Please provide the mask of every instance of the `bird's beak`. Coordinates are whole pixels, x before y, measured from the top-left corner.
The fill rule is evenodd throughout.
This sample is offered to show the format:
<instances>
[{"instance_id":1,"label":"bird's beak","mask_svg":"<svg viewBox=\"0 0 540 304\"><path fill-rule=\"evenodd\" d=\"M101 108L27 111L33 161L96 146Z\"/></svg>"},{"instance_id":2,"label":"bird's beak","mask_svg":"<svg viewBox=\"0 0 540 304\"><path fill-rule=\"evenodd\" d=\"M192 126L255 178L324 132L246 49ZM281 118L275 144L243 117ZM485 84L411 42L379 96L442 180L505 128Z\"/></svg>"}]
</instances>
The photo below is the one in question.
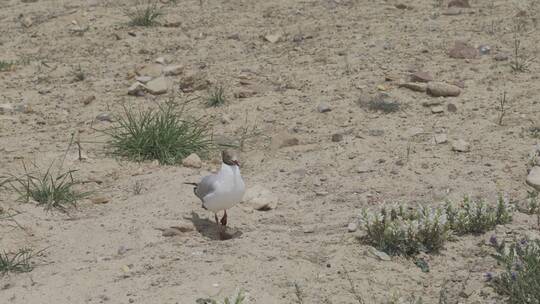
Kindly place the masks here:
<instances>
[{"instance_id":1,"label":"bird's beak","mask_svg":"<svg viewBox=\"0 0 540 304\"><path fill-rule=\"evenodd\" d=\"M232 161L236 166L240 167L240 164L238 160L234 160Z\"/></svg>"}]
</instances>

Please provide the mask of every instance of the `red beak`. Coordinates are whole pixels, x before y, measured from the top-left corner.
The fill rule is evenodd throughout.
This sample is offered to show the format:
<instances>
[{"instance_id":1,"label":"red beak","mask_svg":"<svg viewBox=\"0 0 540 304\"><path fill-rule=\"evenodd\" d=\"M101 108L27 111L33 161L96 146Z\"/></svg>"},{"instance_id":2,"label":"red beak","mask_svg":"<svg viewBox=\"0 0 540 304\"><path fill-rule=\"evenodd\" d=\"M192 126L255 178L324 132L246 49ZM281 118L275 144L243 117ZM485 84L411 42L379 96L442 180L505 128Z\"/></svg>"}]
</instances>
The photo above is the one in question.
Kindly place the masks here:
<instances>
[{"instance_id":1,"label":"red beak","mask_svg":"<svg viewBox=\"0 0 540 304\"><path fill-rule=\"evenodd\" d=\"M233 161L233 162L236 166L240 167L240 165L238 161L236 160Z\"/></svg>"}]
</instances>

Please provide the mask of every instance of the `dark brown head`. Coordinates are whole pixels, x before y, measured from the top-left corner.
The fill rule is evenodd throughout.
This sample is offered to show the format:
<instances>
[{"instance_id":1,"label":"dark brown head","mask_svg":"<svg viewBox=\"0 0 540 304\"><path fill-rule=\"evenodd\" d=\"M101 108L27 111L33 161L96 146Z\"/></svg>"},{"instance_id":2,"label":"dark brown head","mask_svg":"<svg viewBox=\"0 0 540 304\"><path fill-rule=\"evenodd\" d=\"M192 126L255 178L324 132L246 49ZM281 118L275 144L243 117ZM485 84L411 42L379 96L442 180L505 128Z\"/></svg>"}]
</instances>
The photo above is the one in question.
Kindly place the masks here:
<instances>
[{"instance_id":1,"label":"dark brown head","mask_svg":"<svg viewBox=\"0 0 540 304\"><path fill-rule=\"evenodd\" d=\"M238 159L237 153L234 151L229 149L227 150L223 150L222 153L222 162L226 164L232 166L237 165L235 166L240 166Z\"/></svg>"}]
</instances>

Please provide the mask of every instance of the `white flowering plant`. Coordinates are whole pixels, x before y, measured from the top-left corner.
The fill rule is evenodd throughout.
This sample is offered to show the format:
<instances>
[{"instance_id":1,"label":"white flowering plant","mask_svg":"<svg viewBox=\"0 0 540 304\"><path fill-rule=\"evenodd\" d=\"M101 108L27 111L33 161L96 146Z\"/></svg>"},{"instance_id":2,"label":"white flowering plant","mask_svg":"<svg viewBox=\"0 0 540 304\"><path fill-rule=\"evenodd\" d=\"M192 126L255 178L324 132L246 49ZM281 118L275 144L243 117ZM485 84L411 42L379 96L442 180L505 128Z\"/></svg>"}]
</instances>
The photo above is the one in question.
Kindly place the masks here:
<instances>
[{"instance_id":1,"label":"white flowering plant","mask_svg":"<svg viewBox=\"0 0 540 304\"><path fill-rule=\"evenodd\" d=\"M465 198L458 208L454 208L453 204L447 202L445 206L433 207L420 206L416 208L407 208L402 205L395 205L389 208L384 207L377 212L371 212L366 209L362 210L360 217L360 226L365 230L364 241L380 250L392 255L414 255L420 252L437 252L443 248L446 241L453 235L461 235L471 233L482 233L493 228L497 225L507 223L512 220L513 207L501 197L496 206L491 206L483 201L472 201Z\"/></svg>"}]
</instances>

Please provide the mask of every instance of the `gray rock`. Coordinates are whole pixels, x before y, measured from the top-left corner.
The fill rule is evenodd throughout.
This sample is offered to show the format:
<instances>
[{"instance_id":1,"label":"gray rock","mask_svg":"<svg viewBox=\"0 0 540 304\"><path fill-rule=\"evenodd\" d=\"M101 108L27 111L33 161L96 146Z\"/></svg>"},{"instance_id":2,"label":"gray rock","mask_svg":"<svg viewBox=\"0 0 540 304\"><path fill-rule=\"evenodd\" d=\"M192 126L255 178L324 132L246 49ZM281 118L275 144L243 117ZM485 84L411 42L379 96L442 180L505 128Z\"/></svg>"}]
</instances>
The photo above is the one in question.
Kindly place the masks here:
<instances>
[{"instance_id":1,"label":"gray rock","mask_svg":"<svg viewBox=\"0 0 540 304\"><path fill-rule=\"evenodd\" d=\"M332 142L339 142L343 140L343 135L338 133L334 134L333 134L331 138Z\"/></svg>"},{"instance_id":2,"label":"gray rock","mask_svg":"<svg viewBox=\"0 0 540 304\"><path fill-rule=\"evenodd\" d=\"M509 59L509 55L505 53L499 53L495 55L494 58L495 61L505 61Z\"/></svg>"},{"instance_id":3,"label":"gray rock","mask_svg":"<svg viewBox=\"0 0 540 304\"><path fill-rule=\"evenodd\" d=\"M168 65L170 66L166 66L163 70L163 74L166 76L175 76L179 75L183 73L184 67L181 65Z\"/></svg>"},{"instance_id":4,"label":"gray rock","mask_svg":"<svg viewBox=\"0 0 540 304\"><path fill-rule=\"evenodd\" d=\"M9 104L0 104L0 114L3 114L12 113L14 110L13 106Z\"/></svg>"},{"instance_id":5,"label":"gray rock","mask_svg":"<svg viewBox=\"0 0 540 304\"><path fill-rule=\"evenodd\" d=\"M469 152L470 150L470 144L467 142L461 139L459 139L452 142L452 150L458 152Z\"/></svg>"},{"instance_id":6,"label":"gray rock","mask_svg":"<svg viewBox=\"0 0 540 304\"><path fill-rule=\"evenodd\" d=\"M108 113L102 113L96 116L96 120L101 121L108 122L112 122L113 120L110 114Z\"/></svg>"},{"instance_id":7,"label":"gray rock","mask_svg":"<svg viewBox=\"0 0 540 304\"><path fill-rule=\"evenodd\" d=\"M431 108L431 112L435 114L443 113L444 112L444 108L441 106L435 106Z\"/></svg>"},{"instance_id":8,"label":"gray rock","mask_svg":"<svg viewBox=\"0 0 540 304\"><path fill-rule=\"evenodd\" d=\"M415 83L403 83L398 86L401 87L409 89L413 91L420 92L426 92L427 88L427 84L426 83L422 83L419 82Z\"/></svg>"},{"instance_id":9,"label":"gray rock","mask_svg":"<svg viewBox=\"0 0 540 304\"><path fill-rule=\"evenodd\" d=\"M158 64L148 64L150 65L146 65L142 68L136 72L138 76L148 76L154 78L155 78L160 76L162 72L162 65Z\"/></svg>"},{"instance_id":10,"label":"gray rock","mask_svg":"<svg viewBox=\"0 0 540 304\"><path fill-rule=\"evenodd\" d=\"M458 41L456 41L454 45L449 51L448 53L449 57L457 59L473 59L478 57L479 55L479 51L475 48L471 46L464 42Z\"/></svg>"},{"instance_id":11,"label":"gray rock","mask_svg":"<svg viewBox=\"0 0 540 304\"><path fill-rule=\"evenodd\" d=\"M139 82L144 84L145 83L146 83L152 80L153 78L149 76L137 76L135 79Z\"/></svg>"},{"instance_id":12,"label":"gray rock","mask_svg":"<svg viewBox=\"0 0 540 304\"><path fill-rule=\"evenodd\" d=\"M128 95L137 96L145 95L144 94L144 92L146 88L143 84L139 82L135 82L135 83L131 85L128 89Z\"/></svg>"},{"instance_id":13,"label":"gray rock","mask_svg":"<svg viewBox=\"0 0 540 304\"><path fill-rule=\"evenodd\" d=\"M201 168L202 166L202 161L198 155L194 153L191 154L182 160L182 165L186 167L197 168Z\"/></svg>"},{"instance_id":14,"label":"gray rock","mask_svg":"<svg viewBox=\"0 0 540 304\"><path fill-rule=\"evenodd\" d=\"M435 134L434 139L436 144L443 144L448 142L447 135L445 134Z\"/></svg>"},{"instance_id":15,"label":"gray rock","mask_svg":"<svg viewBox=\"0 0 540 304\"><path fill-rule=\"evenodd\" d=\"M358 227L357 223L352 222L348 224L347 228L348 232L355 232L358 228Z\"/></svg>"},{"instance_id":16,"label":"gray rock","mask_svg":"<svg viewBox=\"0 0 540 304\"><path fill-rule=\"evenodd\" d=\"M322 113L329 112L331 111L331 107L328 104L324 103L320 103L317 107L318 112Z\"/></svg>"},{"instance_id":17,"label":"gray rock","mask_svg":"<svg viewBox=\"0 0 540 304\"><path fill-rule=\"evenodd\" d=\"M526 183L532 187L536 189L534 190L540 191L540 167L538 166L534 166L530 171L526 179Z\"/></svg>"},{"instance_id":18,"label":"gray rock","mask_svg":"<svg viewBox=\"0 0 540 304\"><path fill-rule=\"evenodd\" d=\"M457 106L451 103L450 103L448 104L447 105L447 111L453 113L457 112Z\"/></svg>"},{"instance_id":19,"label":"gray rock","mask_svg":"<svg viewBox=\"0 0 540 304\"><path fill-rule=\"evenodd\" d=\"M373 247L369 247L368 252L375 257L383 261L391 261L391 257L387 254L384 252L380 251Z\"/></svg>"},{"instance_id":20,"label":"gray rock","mask_svg":"<svg viewBox=\"0 0 540 304\"><path fill-rule=\"evenodd\" d=\"M244 196L243 202L251 206L254 210L261 211L267 211L272 210L276 208L278 203L276 196L272 192L266 188L260 185L255 185L248 188Z\"/></svg>"},{"instance_id":21,"label":"gray rock","mask_svg":"<svg viewBox=\"0 0 540 304\"><path fill-rule=\"evenodd\" d=\"M164 65L162 64L166 64L166 59L163 57L159 57L155 59L155 62Z\"/></svg>"},{"instance_id":22,"label":"gray rock","mask_svg":"<svg viewBox=\"0 0 540 304\"><path fill-rule=\"evenodd\" d=\"M421 82L425 83L433 81L433 77L430 74L430 73L422 71L419 71L412 74L411 75L411 81L416 82Z\"/></svg>"},{"instance_id":23,"label":"gray rock","mask_svg":"<svg viewBox=\"0 0 540 304\"><path fill-rule=\"evenodd\" d=\"M427 87L427 93L432 96L437 97L454 97L459 96L461 92L460 88L454 85L444 83L440 82L430 82Z\"/></svg>"},{"instance_id":24,"label":"gray rock","mask_svg":"<svg viewBox=\"0 0 540 304\"><path fill-rule=\"evenodd\" d=\"M168 84L167 80L163 77L159 77L150 81L146 84L146 88L148 92L154 95L158 95L166 93L168 89Z\"/></svg>"}]
</instances>

